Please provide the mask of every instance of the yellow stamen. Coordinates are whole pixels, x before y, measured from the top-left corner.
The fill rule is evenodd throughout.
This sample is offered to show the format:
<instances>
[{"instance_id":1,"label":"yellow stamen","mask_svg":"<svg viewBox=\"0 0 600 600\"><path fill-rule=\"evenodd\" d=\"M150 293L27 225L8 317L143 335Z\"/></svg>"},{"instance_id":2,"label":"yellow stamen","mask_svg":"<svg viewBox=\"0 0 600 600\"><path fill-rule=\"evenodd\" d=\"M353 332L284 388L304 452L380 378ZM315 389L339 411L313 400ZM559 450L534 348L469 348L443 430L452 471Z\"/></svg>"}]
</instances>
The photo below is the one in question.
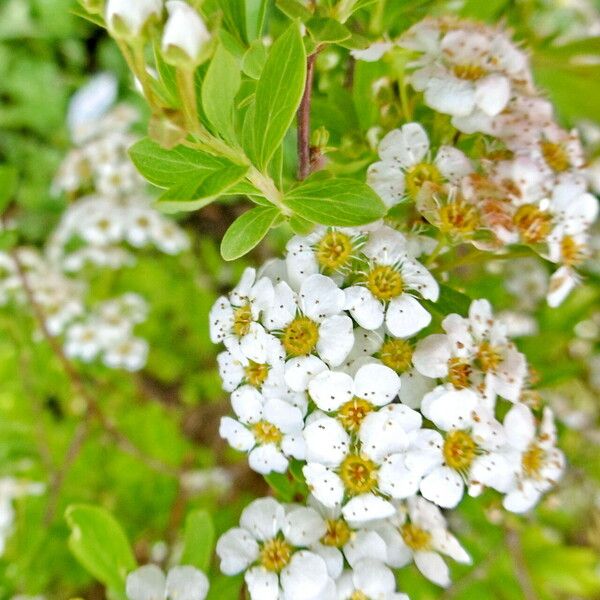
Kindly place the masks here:
<instances>
[{"instance_id":1,"label":"yellow stamen","mask_svg":"<svg viewBox=\"0 0 600 600\"><path fill-rule=\"evenodd\" d=\"M415 525L410 523L407 523L401 527L400 532L403 539L406 545L413 550L418 551L428 550L431 539L431 534Z\"/></svg>"},{"instance_id":2,"label":"yellow stamen","mask_svg":"<svg viewBox=\"0 0 600 600\"><path fill-rule=\"evenodd\" d=\"M412 362L413 349L411 345L408 341L400 339L388 339L382 346L379 353L379 357L384 364L398 373L402 373L406 371L411 367Z\"/></svg>"},{"instance_id":3,"label":"yellow stamen","mask_svg":"<svg viewBox=\"0 0 600 600\"><path fill-rule=\"evenodd\" d=\"M448 380L456 389L462 389L470 386L470 377L472 370L471 366L463 360L457 357L453 357L448 362Z\"/></svg>"},{"instance_id":4,"label":"yellow stamen","mask_svg":"<svg viewBox=\"0 0 600 600\"><path fill-rule=\"evenodd\" d=\"M321 544L328 546L339 548L343 547L349 540L351 535L351 531L344 519L331 519L326 521L327 531L321 539Z\"/></svg>"},{"instance_id":5,"label":"yellow stamen","mask_svg":"<svg viewBox=\"0 0 600 600\"><path fill-rule=\"evenodd\" d=\"M463 235L471 233L476 230L479 225L479 215L477 209L472 205L459 198L457 198L441 206L439 210L440 230L445 233Z\"/></svg>"},{"instance_id":6,"label":"yellow stamen","mask_svg":"<svg viewBox=\"0 0 600 600\"><path fill-rule=\"evenodd\" d=\"M367 287L375 297L381 300L386 301L401 295L404 289L404 283L401 275L397 270L390 266L384 265L373 267L367 277Z\"/></svg>"},{"instance_id":7,"label":"yellow stamen","mask_svg":"<svg viewBox=\"0 0 600 600\"><path fill-rule=\"evenodd\" d=\"M332 230L327 233L316 245L316 257L318 262L321 267L327 270L337 270L344 266L348 263L351 256L353 247L350 237L345 234L338 231Z\"/></svg>"},{"instance_id":8,"label":"yellow stamen","mask_svg":"<svg viewBox=\"0 0 600 600\"><path fill-rule=\"evenodd\" d=\"M261 443L264 444L272 443L277 444L282 440L283 436L280 430L276 426L269 422L262 420L252 425L252 430L256 439Z\"/></svg>"},{"instance_id":9,"label":"yellow stamen","mask_svg":"<svg viewBox=\"0 0 600 600\"><path fill-rule=\"evenodd\" d=\"M563 172L569 169L571 166L568 154L565 148L561 144L555 143L546 140L541 142L540 143L540 148L545 161L555 172Z\"/></svg>"},{"instance_id":10,"label":"yellow stamen","mask_svg":"<svg viewBox=\"0 0 600 600\"><path fill-rule=\"evenodd\" d=\"M318 327L312 320L306 317L296 317L285 329L283 333L282 343L286 351L289 356L300 356L310 354L315 348L319 338Z\"/></svg>"},{"instance_id":11,"label":"yellow stamen","mask_svg":"<svg viewBox=\"0 0 600 600\"><path fill-rule=\"evenodd\" d=\"M269 571L278 573L288 564L291 558L293 550L292 546L282 539L278 538L274 538L264 543L260 552L260 562L263 567Z\"/></svg>"},{"instance_id":12,"label":"yellow stamen","mask_svg":"<svg viewBox=\"0 0 600 600\"><path fill-rule=\"evenodd\" d=\"M484 373L496 371L502 359L501 355L498 350L493 347L489 342L485 341L480 344L480 345L476 355L476 360L479 367Z\"/></svg>"},{"instance_id":13,"label":"yellow stamen","mask_svg":"<svg viewBox=\"0 0 600 600\"><path fill-rule=\"evenodd\" d=\"M539 243L545 240L550 232L551 228L551 216L534 205L530 204L525 204L518 209L513 218L513 222L520 234L524 242L532 244Z\"/></svg>"},{"instance_id":14,"label":"yellow stamen","mask_svg":"<svg viewBox=\"0 0 600 600\"><path fill-rule=\"evenodd\" d=\"M265 364L261 364L250 360L248 365L244 368L246 381L251 385L255 387L260 387L265 381L268 375L269 371L269 365Z\"/></svg>"},{"instance_id":15,"label":"yellow stamen","mask_svg":"<svg viewBox=\"0 0 600 600\"><path fill-rule=\"evenodd\" d=\"M443 176L435 165L428 163L418 163L407 170L405 174L405 183L408 194L412 199L416 199L424 184L429 183L433 184L434 188L443 182Z\"/></svg>"},{"instance_id":16,"label":"yellow stamen","mask_svg":"<svg viewBox=\"0 0 600 600\"><path fill-rule=\"evenodd\" d=\"M446 465L451 468L458 471L463 471L468 469L472 463L476 455L477 446L469 433L459 430L453 430L448 433L444 442L443 453Z\"/></svg>"},{"instance_id":17,"label":"yellow stamen","mask_svg":"<svg viewBox=\"0 0 600 600\"><path fill-rule=\"evenodd\" d=\"M369 402L363 399L358 398L354 398L346 403L339 408L337 416L338 419L347 431L354 433L358 432L360 426L366 415L373 410L373 405Z\"/></svg>"},{"instance_id":18,"label":"yellow stamen","mask_svg":"<svg viewBox=\"0 0 600 600\"><path fill-rule=\"evenodd\" d=\"M239 337L247 335L250 329L250 326L253 320L251 307L248 303L235 310L234 315L233 332Z\"/></svg>"},{"instance_id":19,"label":"yellow stamen","mask_svg":"<svg viewBox=\"0 0 600 600\"><path fill-rule=\"evenodd\" d=\"M530 445L526 452L522 455L522 467L525 474L531 478L540 478L540 472L543 466L545 457L545 451L535 443Z\"/></svg>"},{"instance_id":20,"label":"yellow stamen","mask_svg":"<svg viewBox=\"0 0 600 600\"><path fill-rule=\"evenodd\" d=\"M470 81L474 81L482 78L488 73L485 69L479 65L473 64L460 64L453 66L453 72L456 77L460 79Z\"/></svg>"},{"instance_id":21,"label":"yellow stamen","mask_svg":"<svg viewBox=\"0 0 600 600\"><path fill-rule=\"evenodd\" d=\"M346 490L349 494L353 495L370 492L377 486L377 466L374 462L367 458L359 455L349 455L344 460L340 466L340 476L345 485Z\"/></svg>"}]
</instances>

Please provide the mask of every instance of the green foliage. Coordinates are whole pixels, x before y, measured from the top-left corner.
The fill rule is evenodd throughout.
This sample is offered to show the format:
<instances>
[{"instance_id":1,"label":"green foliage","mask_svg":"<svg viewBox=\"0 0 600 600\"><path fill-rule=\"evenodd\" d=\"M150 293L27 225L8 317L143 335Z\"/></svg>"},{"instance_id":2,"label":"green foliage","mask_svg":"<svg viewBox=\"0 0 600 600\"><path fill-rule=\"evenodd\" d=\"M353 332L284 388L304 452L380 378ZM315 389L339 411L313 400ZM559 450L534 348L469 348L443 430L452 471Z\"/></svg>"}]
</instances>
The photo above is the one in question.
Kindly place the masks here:
<instances>
[{"instance_id":1,"label":"green foliage","mask_svg":"<svg viewBox=\"0 0 600 600\"><path fill-rule=\"evenodd\" d=\"M223 238L221 245L221 253L224 259L229 261L234 260L244 255L256 246L264 237L277 218L279 214L277 209L273 207L265 207L259 206L248 211L236 219L227 231Z\"/></svg>"},{"instance_id":2,"label":"green foliage","mask_svg":"<svg viewBox=\"0 0 600 600\"><path fill-rule=\"evenodd\" d=\"M184 544L181 559L182 564L194 566L206 572L209 570L215 542L215 531L211 516L209 512L205 510L197 510L190 513L186 519L184 533Z\"/></svg>"},{"instance_id":3,"label":"green foliage","mask_svg":"<svg viewBox=\"0 0 600 600\"><path fill-rule=\"evenodd\" d=\"M65 517L72 531L69 540L69 548L81 564L95 577L120 597L124 597L126 575L136 567L136 562L126 537L119 524L110 513L101 508L87 505L72 505L66 510Z\"/></svg>"},{"instance_id":4,"label":"green foliage","mask_svg":"<svg viewBox=\"0 0 600 600\"><path fill-rule=\"evenodd\" d=\"M385 205L376 193L364 183L348 179L323 179L319 177L314 177L294 188L284 197L285 204L301 217L313 223L320 223L325 225L352 226L366 224L382 217L386 211Z\"/></svg>"},{"instance_id":5,"label":"green foliage","mask_svg":"<svg viewBox=\"0 0 600 600\"><path fill-rule=\"evenodd\" d=\"M257 85L252 124L253 132L251 145L245 149L251 157L255 158L257 166L261 169L265 169L282 141L293 120L303 94L306 71L306 56L298 25L293 22L284 34L273 44Z\"/></svg>"}]
</instances>

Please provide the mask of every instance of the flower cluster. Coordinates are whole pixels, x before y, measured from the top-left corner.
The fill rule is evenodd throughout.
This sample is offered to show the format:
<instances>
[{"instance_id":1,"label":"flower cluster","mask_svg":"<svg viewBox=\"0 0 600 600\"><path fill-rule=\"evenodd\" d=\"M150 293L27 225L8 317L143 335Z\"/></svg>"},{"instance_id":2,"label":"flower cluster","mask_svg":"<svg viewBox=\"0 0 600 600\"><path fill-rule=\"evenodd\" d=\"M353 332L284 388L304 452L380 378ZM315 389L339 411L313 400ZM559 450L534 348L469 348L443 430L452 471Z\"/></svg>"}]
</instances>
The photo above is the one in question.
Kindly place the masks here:
<instances>
[{"instance_id":1,"label":"flower cluster","mask_svg":"<svg viewBox=\"0 0 600 600\"><path fill-rule=\"evenodd\" d=\"M449 571L441 555L469 563L470 557L449 531L440 509L455 508L466 492L475 497L488 487L504 495L504 507L513 512L526 512L560 478L564 465L549 409L544 410L540 424L526 402L530 399L528 363L507 336L505 324L494 317L487 300L473 300L467 317L451 313L442 320L440 334L432 314L439 296L439 284L410 250L414 247L403 234L380 222L360 228L316 228L311 234L290 239L285 259L268 262L259 272L249 267L231 293L218 299L210 312L211 338L226 347L217 359L224 389L230 393L234 417L223 416L219 433L237 450L248 453L249 467L263 475L291 470L307 487L307 505L282 505L270 498L257 500L244 510L239 527L224 534L216 548L225 574L244 572L251 598L398 598L393 571L413 561L425 577L444 587L450 584Z\"/></svg>"},{"instance_id":2,"label":"flower cluster","mask_svg":"<svg viewBox=\"0 0 600 600\"><path fill-rule=\"evenodd\" d=\"M203 572L191 566L177 566L170 569L166 576L160 568L152 564L147 564L128 574L126 582L126 592L128 600L204 600L208 594L209 584L207 577Z\"/></svg>"},{"instance_id":3,"label":"flower cluster","mask_svg":"<svg viewBox=\"0 0 600 600\"><path fill-rule=\"evenodd\" d=\"M368 60L390 50L408 53L409 81L415 90L422 93L424 105L451 118L451 125L441 131L432 124L430 134L435 133L435 145L420 122L408 123L386 134L377 147L381 159L370 167L367 180L390 206L409 199L439 236L449 243L469 240L481 249L498 250L510 244L526 245L559 267L550 278L547 299L551 306L559 305L579 280L575 268L589 256L589 230L598 213L597 199L589 193L582 147L577 131L566 131L555 122L552 105L535 89L526 54L500 29L454 18L429 18L415 25L398 39L365 55Z\"/></svg>"}]
</instances>

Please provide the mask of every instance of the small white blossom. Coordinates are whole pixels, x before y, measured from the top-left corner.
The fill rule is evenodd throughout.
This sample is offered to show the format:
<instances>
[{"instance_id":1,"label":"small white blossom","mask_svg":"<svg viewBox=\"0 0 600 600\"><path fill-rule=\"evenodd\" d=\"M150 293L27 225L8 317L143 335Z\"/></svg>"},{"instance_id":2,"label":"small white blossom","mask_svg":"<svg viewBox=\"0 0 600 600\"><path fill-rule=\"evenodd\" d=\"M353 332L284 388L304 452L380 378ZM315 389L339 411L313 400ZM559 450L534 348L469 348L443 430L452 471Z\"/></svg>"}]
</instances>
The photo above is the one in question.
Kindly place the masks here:
<instances>
[{"instance_id":1,"label":"small white blossom","mask_svg":"<svg viewBox=\"0 0 600 600\"><path fill-rule=\"evenodd\" d=\"M183 54L193 65L198 59L203 49L211 41L211 35L201 17L195 9L186 2L179 0L167 0L166 5L169 15L165 25L161 44L163 52L168 56L174 49Z\"/></svg>"},{"instance_id":2,"label":"small white blossom","mask_svg":"<svg viewBox=\"0 0 600 600\"><path fill-rule=\"evenodd\" d=\"M201 571L191 566L176 566L171 568L166 576L158 566L150 564L139 568L129 574L126 581L126 592L128 600L204 600L208 594L209 582L205 574Z\"/></svg>"},{"instance_id":3,"label":"small white blossom","mask_svg":"<svg viewBox=\"0 0 600 600\"><path fill-rule=\"evenodd\" d=\"M396 582L393 572L383 563L373 559L366 558L349 570L345 571L336 583L338 600L353 600L357 598L366 598L374 600L409 600L408 595L396 592Z\"/></svg>"}]
</instances>

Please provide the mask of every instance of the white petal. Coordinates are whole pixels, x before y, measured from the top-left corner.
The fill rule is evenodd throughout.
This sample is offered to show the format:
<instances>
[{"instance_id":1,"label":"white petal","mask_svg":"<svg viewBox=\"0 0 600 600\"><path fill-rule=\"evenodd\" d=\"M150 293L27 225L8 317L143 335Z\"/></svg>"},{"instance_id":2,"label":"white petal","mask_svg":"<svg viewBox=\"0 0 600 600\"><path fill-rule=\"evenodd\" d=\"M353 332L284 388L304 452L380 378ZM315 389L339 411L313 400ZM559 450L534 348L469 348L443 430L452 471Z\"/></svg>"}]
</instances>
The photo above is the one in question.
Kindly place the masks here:
<instances>
[{"instance_id":1,"label":"white petal","mask_svg":"<svg viewBox=\"0 0 600 600\"><path fill-rule=\"evenodd\" d=\"M378 478L378 482L380 491L396 499L402 499L411 497L418 492L422 476L419 472L409 470L405 465L405 460L403 454L393 454L384 461L379 471Z\"/></svg>"},{"instance_id":2,"label":"white petal","mask_svg":"<svg viewBox=\"0 0 600 600\"><path fill-rule=\"evenodd\" d=\"M279 589L279 582L277 574L268 570L261 566L257 566L247 571L244 578L251 600L278 600L280 596Z\"/></svg>"},{"instance_id":3,"label":"white petal","mask_svg":"<svg viewBox=\"0 0 600 600\"><path fill-rule=\"evenodd\" d=\"M472 560L470 556L455 537L446 530L442 528L439 528L432 531L432 544L436 550L445 554L458 562L465 564L471 564Z\"/></svg>"},{"instance_id":4,"label":"white petal","mask_svg":"<svg viewBox=\"0 0 600 600\"><path fill-rule=\"evenodd\" d=\"M308 462L303 468L303 473L305 477L307 485L317 500L327 507L332 508L338 506L342 503L344 492L344 486L339 476L325 466L318 463L312 463Z\"/></svg>"},{"instance_id":5,"label":"white petal","mask_svg":"<svg viewBox=\"0 0 600 600\"><path fill-rule=\"evenodd\" d=\"M264 407L263 414L266 421L276 426L282 433L287 434L299 432L303 429L304 421L301 411L287 402L274 398L267 400Z\"/></svg>"},{"instance_id":6,"label":"white petal","mask_svg":"<svg viewBox=\"0 0 600 600\"><path fill-rule=\"evenodd\" d=\"M395 161L380 161L370 165L367 172L367 183L380 197L389 208L399 203L404 198L405 188L405 177L402 169Z\"/></svg>"},{"instance_id":7,"label":"white petal","mask_svg":"<svg viewBox=\"0 0 600 600\"><path fill-rule=\"evenodd\" d=\"M285 515L283 507L277 501L272 498L261 498L254 501L245 508L242 513L240 519L240 526L252 533L258 540L263 541L273 538L282 527Z\"/></svg>"},{"instance_id":8,"label":"white petal","mask_svg":"<svg viewBox=\"0 0 600 600\"><path fill-rule=\"evenodd\" d=\"M227 440L231 447L239 451L249 451L255 444L255 440L254 436L244 425L233 419L227 416L222 417L220 422L219 433L222 438Z\"/></svg>"},{"instance_id":9,"label":"white petal","mask_svg":"<svg viewBox=\"0 0 600 600\"><path fill-rule=\"evenodd\" d=\"M393 572L381 562L373 559L366 559L354 566L353 580L355 587L369 598L388 598L395 591L396 583Z\"/></svg>"},{"instance_id":10,"label":"white petal","mask_svg":"<svg viewBox=\"0 0 600 600\"><path fill-rule=\"evenodd\" d=\"M130 600L163 600L165 593L165 577L161 569L155 565L148 564L138 568L127 576L126 587L126 591L127 595Z\"/></svg>"},{"instance_id":11,"label":"white petal","mask_svg":"<svg viewBox=\"0 0 600 600\"><path fill-rule=\"evenodd\" d=\"M462 498L464 490L464 484L462 479L458 473L447 467L439 467L433 471L422 480L420 487L422 495L427 499L444 508L453 508L459 503Z\"/></svg>"},{"instance_id":12,"label":"white petal","mask_svg":"<svg viewBox=\"0 0 600 600\"><path fill-rule=\"evenodd\" d=\"M294 319L297 307L295 294L288 284L284 280L275 286L274 300L271 306L265 309L263 317L263 322L268 330L275 330L282 329Z\"/></svg>"},{"instance_id":13,"label":"white petal","mask_svg":"<svg viewBox=\"0 0 600 600\"><path fill-rule=\"evenodd\" d=\"M449 569L439 554L435 552L426 552L420 551L415 553L414 558L416 566L426 578L440 586L447 587L451 584L449 573Z\"/></svg>"},{"instance_id":14,"label":"white petal","mask_svg":"<svg viewBox=\"0 0 600 600\"><path fill-rule=\"evenodd\" d=\"M469 473L469 482L474 482L495 489L504 494L514 487L515 481L514 466L512 466L504 456L496 453L491 453L493 454L478 456L471 466Z\"/></svg>"},{"instance_id":15,"label":"white petal","mask_svg":"<svg viewBox=\"0 0 600 600\"><path fill-rule=\"evenodd\" d=\"M424 395L431 391L436 385L435 380L424 376L414 369L404 373L400 377L402 383L399 394L400 401L411 408L416 409L420 408Z\"/></svg>"},{"instance_id":16,"label":"white petal","mask_svg":"<svg viewBox=\"0 0 600 600\"><path fill-rule=\"evenodd\" d=\"M350 437L338 420L330 417L325 417L312 422L305 427L303 435L306 443L307 462L317 462L329 466L338 466L343 460L347 454L350 442Z\"/></svg>"},{"instance_id":17,"label":"white petal","mask_svg":"<svg viewBox=\"0 0 600 600\"><path fill-rule=\"evenodd\" d=\"M445 178L453 182L461 179L473 171L472 164L465 154L456 148L444 145L440 147L435 159L435 164Z\"/></svg>"},{"instance_id":18,"label":"white petal","mask_svg":"<svg viewBox=\"0 0 600 600\"><path fill-rule=\"evenodd\" d=\"M401 266L402 275L406 288L418 292L424 298L434 302L438 300L439 296L439 285L435 279L423 264L414 259L405 259Z\"/></svg>"},{"instance_id":19,"label":"white petal","mask_svg":"<svg viewBox=\"0 0 600 600\"><path fill-rule=\"evenodd\" d=\"M421 410L424 416L433 421L436 426L446 431L453 429L463 429L471 425L472 419L472 414L478 404L478 397L471 389L467 388L458 390L451 387L438 386L436 389L426 395L423 399Z\"/></svg>"},{"instance_id":20,"label":"white petal","mask_svg":"<svg viewBox=\"0 0 600 600\"><path fill-rule=\"evenodd\" d=\"M409 450L406 454L405 463L408 469L422 476L428 473L436 467L442 464L443 460L442 450L444 442L443 438L439 432L431 429L424 429L419 431L412 442Z\"/></svg>"},{"instance_id":21,"label":"white petal","mask_svg":"<svg viewBox=\"0 0 600 600\"><path fill-rule=\"evenodd\" d=\"M259 546L255 539L246 529L238 528L234 528L229 530L219 538L216 547L216 552L221 561L220 566L222 572L227 575L234 575L246 569L250 564L256 560L259 555Z\"/></svg>"},{"instance_id":22,"label":"white petal","mask_svg":"<svg viewBox=\"0 0 600 600\"><path fill-rule=\"evenodd\" d=\"M283 534L288 541L295 546L309 546L315 543L326 533L327 529L325 521L313 508L307 507L298 507L290 511L286 516L283 528Z\"/></svg>"},{"instance_id":23,"label":"white petal","mask_svg":"<svg viewBox=\"0 0 600 600\"><path fill-rule=\"evenodd\" d=\"M352 320L346 315L334 315L323 320L319 328L319 337L316 348L321 358L331 366L334 367L339 366L345 359L351 350L354 344L354 340Z\"/></svg>"},{"instance_id":24,"label":"white petal","mask_svg":"<svg viewBox=\"0 0 600 600\"><path fill-rule=\"evenodd\" d=\"M384 160L392 160L397 162L405 168L412 166L422 161L429 149L429 140L427 134L422 126L419 123L414 122L403 125L401 129L391 130L381 141L378 147L379 156Z\"/></svg>"},{"instance_id":25,"label":"white petal","mask_svg":"<svg viewBox=\"0 0 600 600\"><path fill-rule=\"evenodd\" d=\"M376 412L368 413L362 422L359 432L359 436L363 453L377 463L381 463L386 456L406 449L410 441L404 427L406 421L397 409L411 411L401 405L389 405Z\"/></svg>"},{"instance_id":26,"label":"white petal","mask_svg":"<svg viewBox=\"0 0 600 600\"><path fill-rule=\"evenodd\" d=\"M350 501L345 504L342 510L342 514L347 521L360 522L365 522L380 519L384 519L392 516L395 512L394 506L388 501L371 493L354 496Z\"/></svg>"},{"instance_id":27,"label":"white petal","mask_svg":"<svg viewBox=\"0 0 600 600\"><path fill-rule=\"evenodd\" d=\"M330 580L324 560L320 556L305 550L294 553L290 562L282 571L280 577L286 600L310 600L319 598L319 594L323 592Z\"/></svg>"},{"instance_id":28,"label":"white petal","mask_svg":"<svg viewBox=\"0 0 600 600\"><path fill-rule=\"evenodd\" d=\"M473 85L469 82L451 78L432 78L429 82L425 90L425 103L432 108L442 113L458 117L469 115L473 110L475 106L475 91Z\"/></svg>"},{"instance_id":29,"label":"white petal","mask_svg":"<svg viewBox=\"0 0 600 600\"><path fill-rule=\"evenodd\" d=\"M384 317L384 308L381 302L374 297L370 291L361 286L353 286L344 290L346 300L345 307L360 326L368 330L378 329L382 325Z\"/></svg>"},{"instance_id":30,"label":"white petal","mask_svg":"<svg viewBox=\"0 0 600 600\"><path fill-rule=\"evenodd\" d=\"M387 560L387 548L384 539L375 531L363 529L356 532L349 542L343 548L345 556L350 566L354 566L362 560L370 558L383 562Z\"/></svg>"},{"instance_id":31,"label":"white petal","mask_svg":"<svg viewBox=\"0 0 600 600\"><path fill-rule=\"evenodd\" d=\"M264 444L255 447L249 454L248 461L250 468L258 473L265 475L273 472L282 473L286 472L288 465L288 460L280 450L273 444Z\"/></svg>"},{"instance_id":32,"label":"white petal","mask_svg":"<svg viewBox=\"0 0 600 600\"><path fill-rule=\"evenodd\" d=\"M326 563L328 573L332 578L337 579L342 573L344 565L344 557L341 551L335 547L323 545L323 544L318 543L311 546L311 551L320 556Z\"/></svg>"},{"instance_id":33,"label":"white petal","mask_svg":"<svg viewBox=\"0 0 600 600\"><path fill-rule=\"evenodd\" d=\"M293 358L287 361L285 367L285 381L290 388L296 392L301 392L307 390L310 380L321 372L327 370L326 364L316 356L310 355Z\"/></svg>"},{"instance_id":34,"label":"white petal","mask_svg":"<svg viewBox=\"0 0 600 600\"><path fill-rule=\"evenodd\" d=\"M263 418L263 407L264 399L260 392L251 386L245 385L232 392L231 398L232 408L241 421L245 423L255 423Z\"/></svg>"},{"instance_id":35,"label":"white petal","mask_svg":"<svg viewBox=\"0 0 600 600\"><path fill-rule=\"evenodd\" d=\"M496 74L486 76L475 83L475 102L480 109L486 114L490 116L497 116L506 106L510 97L510 84L507 78Z\"/></svg>"},{"instance_id":36,"label":"white petal","mask_svg":"<svg viewBox=\"0 0 600 600\"><path fill-rule=\"evenodd\" d=\"M431 315L415 298L407 294L404 294L391 300L387 309L385 322L387 327L391 334L397 337L408 337L413 335L431 323Z\"/></svg>"},{"instance_id":37,"label":"white petal","mask_svg":"<svg viewBox=\"0 0 600 600\"><path fill-rule=\"evenodd\" d=\"M528 482L524 482L522 486L512 491L506 495L503 501L503 505L506 510L519 514L526 513L536 505L542 495L533 485Z\"/></svg>"},{"instance_id":38,"label":"white petal","mask_svg":"<svg viewBox=\"0 0 600 600\"><path fill-rule=\"evenodd\" d=\"M388 367L378 364L367 364L360 368L355 375L354 384L354 392L357 397L364 399L377 406L382 406L392 401L398 393L401 384L400 379L396 373Z\"/></svg>"},{"instance_id":39,"label":"white petal","mask_svg":"<svg viewBox=\"0 0 600 600\"><path fill-rule=\"evenodd\" d=\"M506 415L504 419L504 428L510 445L519 450L523 451L528 447L535 437L535 420L533 414L529 408L522 404L515 404Z\"/></svg>"},{"instance_id":40,"label":"white petal","mask_svg":"<svg viewBox=\"0 0 600 600\"><path fill-rule=\"evenodd\" d=\"M413 362L416 368L421 374L431 378L444 377L448 374L448 362L451 357L451 350L449 344L448 336L441 334L433 334L419 341L413 354Z\"/></svg>"},{"instance_id":41,"label":"white petal","mask_svg":"<svg viewBox=\"0 0 600 600\"><path fill-rule=\"evenodd\" d=\"M166 595L172 600L204 600L208 594L209 586L209 582L205 574L201 571L191 566L177 566L170 569L167 576L166 585Z\"/></svg>"},{"instance_id":42,"label":"white petal","mask_svg":"<svg viewBox=\"0 0 600 600\"><path fill-rule=\"evenodd\" d=\"M319 274L309 276L302 284L299 295L299 304L300 308L304 314L314 321L321 322L327 317L337 314L343 309L345 299L343 291L339 289L335 282L329 277Z\"/></svg>"},{"instance_id":43,"label":"white petal","mask_svg":"<svg viewBox=\"0 0 600 600\"><path fill-rule=\"evenodd\" d=\"M343 404L351 400L354 395L354 383L351 377L345 373L330 371L324 371L311 380L308 389L310 395L319 409L329 412L337 410Z\"/></svg>"}]
</instances>

